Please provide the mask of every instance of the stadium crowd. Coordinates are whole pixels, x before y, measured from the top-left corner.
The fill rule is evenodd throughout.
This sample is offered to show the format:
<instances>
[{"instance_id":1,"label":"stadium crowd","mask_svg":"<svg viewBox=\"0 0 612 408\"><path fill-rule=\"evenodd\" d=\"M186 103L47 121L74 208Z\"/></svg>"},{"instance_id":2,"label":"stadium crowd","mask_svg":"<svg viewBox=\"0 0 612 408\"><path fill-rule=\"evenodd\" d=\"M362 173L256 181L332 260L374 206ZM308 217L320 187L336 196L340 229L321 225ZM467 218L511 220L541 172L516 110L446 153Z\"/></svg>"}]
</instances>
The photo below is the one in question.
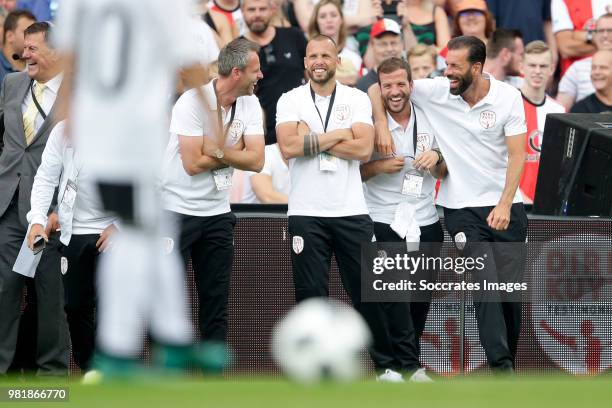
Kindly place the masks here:
<instances>
[{"instance_id":1,"label":"stadium crowd","mask_svg":"<svg viewBox=\"0 0 612 408\"><path fill-rule=\"evenodd\" d=\"M345 289L375 335L371 353L381 381L400 381L404 372L414 381L429 381L419 362L419 345L430 303L385 305L361 302L359 292L359 244L372 240L442 242L443 234L435 203L445 208L446 225L454 241L525 241L527 222L522 203L533 203L545 120L548 113L612 113L612 0L234 0L199 2L186 26L194 47L187 51L198 55L189 62L207 67L195 85L186 68L181 73L172 102L166 149L160 164L160 190L164 210L177 220L177 240L168 240L185 263L192 261L199 301L199 333L202 340L224 343L227 332L229 278L233 259L233 229L236 221L229 203L288 203L296 300L327 295L328 261L335 252ZM127 191L112 183L96 190L93 166L80 160L64 137L72 121L63 121L72 109L62 90L85 80L72 72L79 57L77 40L68 40L62 17L62 2L58 1L58 18L51 24L36 22L52 18L48 1L0 1L3 24L0 64L2 134L0 155L0 373L35 369L39 375L66 375L70 348L78 366L85 371L92 367L96 342L97 271L101 253L113 248L113 236L136 216L113 202ZM520 305L499 308L484 300L477 307L480 336L491 368L512 371L520 327ZM109 361L124 362L138 355L138 350L115 347L110 337L97 352ZM31 273L17 272L24 252L38 248L37 236L47 243ZM444 134L460 135L466 128L467 138L452 140ZM166 337L166 343L183 346L183 340ZM484 135L482 144L475 143L473 135Z\"/></svg>"}]
</instances>

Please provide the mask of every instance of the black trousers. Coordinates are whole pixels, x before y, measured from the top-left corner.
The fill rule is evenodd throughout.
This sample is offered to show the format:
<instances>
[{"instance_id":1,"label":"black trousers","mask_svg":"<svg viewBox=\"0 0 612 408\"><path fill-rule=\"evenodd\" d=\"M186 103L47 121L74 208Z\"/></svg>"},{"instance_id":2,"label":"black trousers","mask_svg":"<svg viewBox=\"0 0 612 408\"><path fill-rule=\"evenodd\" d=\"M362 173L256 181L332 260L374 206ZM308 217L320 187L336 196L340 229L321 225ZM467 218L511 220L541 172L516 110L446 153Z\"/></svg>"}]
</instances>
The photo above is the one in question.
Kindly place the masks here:
<instances>
[{"instance_id":1,"label":"black trousers","mask_svg":"<svg viewBox=\"0 0 612 408\"><path fill-rule=\"evenodd\" d=\"M67 374L69 355L67 322L64 312L64 298L61 278L58 233L53 233L50 237L37 269L34 280L37 302L37 321L36 356L37 374L42 376ZM13 359L15 353L21 312L22 293L26 278L12 271L13 267L27 230L19 218L16 198L0 218L0 375L6 373Z\"/></svg>"},{"instance_id":2,"label":"black trousers","mask_svg":"<svg viewBox=\"0 0 612 408\"><path fill-rule=\"evenodd\" d=\"M101 237L97 234L87 234L85 235L72 235L69 245L61 248L61 255L66 258L68 268L63 276L63 281L65 297L65 308L70 334L73 356L75 361L82 371L86 371L90 368L95 346L96 325L95 320L95 310L97 301L96 278L97 266L100 254L96 246L96 242Z\"/></svg>"},{"instance_id":3,"label":"black trousers","mask_svg":"<svg viewBox=\"0 0 612 408\"><path fill-rule=\"evenodd\" d=\"M412 302L391 302L382 304L388 341L375 348L375 352L381 355L380 359L390 362L388 367L398 371L413 371L420 367L420 338L424 330L427 317L430 306L431 293L425 294L426 301ZM420 227L421 231L420 242L425 243L440 243L440 245L425 245L422 252L427 256L439 256L444 234L440 222L438 221L433 224ZM374 222L374 230L377 242L405 242L405 240L398 236L391 228L389 224ZM430 282L433 277L427 277Z\"/></svg>"},{"instance_id":4,"label":"black trousers","mask_svg":"<svg viewBox=\"0 0 612 408\"><path fill-rule=\"evenodd\" d=\"M511 209L511 219L508 228L503 231L494 230L489 227L486 220L493 207L480 207L457 209L444 209L445 221L448 231L455 241L465 236L466 245L463 254L467 256L486 256L485 269L474 272L474 282L482 283L485 279L489 282L520 282L523 277L526 255L523 245L499 245L503 243L524 243L527 235L528 220L522 203L514 203ZM514 369L517 349L521 326L521 318L522 304L515 294L491 292L480 292L473 297L480 340L485 352L489 366L495 370L505 371ZM491 245L486 243L496 243Z\"/></svg>"},{"instance_id":5,"label":"black trousers","mask_svg":"<svg viewBox=\"0 0 612 408\"><path fill-rule=\"evenodd\" d=\"M207 217L201 217L172 213L172 217L176 218L180 227L179 247L186 267L189 258L191 257L199 301L199 327L202 340L225 342L228 329L228 303L230 279L234 250L234 229L237 218L231 213Z\"/></svg>"},{"instance_id":6,"label":"black trousers","mask_svg":"<svg viewBox=\"0 0 612 408\"><path fill-rule=\"evenodd\" d=\"M327 297L329 293L329 272L332 254L336 257L341 280L354 308L361 314L368 325L373 337L373 345L369 351L377 370L391 367L388 356L377 352L379 345L387 342L387 332L384 312L379 303L361 302L361 243L370 243L373 235L373 224L368 214L344 217L324 217L290 216L288 222L292 245L291 254L296 303L314 297Z\"/></svg>"}]
</instances>

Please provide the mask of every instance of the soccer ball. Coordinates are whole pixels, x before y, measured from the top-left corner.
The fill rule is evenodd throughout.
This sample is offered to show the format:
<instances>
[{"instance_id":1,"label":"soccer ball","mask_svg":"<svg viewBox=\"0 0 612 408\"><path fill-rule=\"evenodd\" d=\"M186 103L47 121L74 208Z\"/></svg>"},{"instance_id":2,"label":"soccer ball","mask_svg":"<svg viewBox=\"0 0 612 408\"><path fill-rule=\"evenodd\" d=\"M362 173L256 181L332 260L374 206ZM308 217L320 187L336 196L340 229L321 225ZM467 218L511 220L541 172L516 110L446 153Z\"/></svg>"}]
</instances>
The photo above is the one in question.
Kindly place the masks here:
<instances>
[{"instance_id":1,"label":"soccer ball","mask_svg":"<svg viewBox=\"0 0 612 408\"><path fill-rule=\"evenodd\" d=\"M363 372L361 353L371 340L371 334L363 318L351 306L323 298L313 298L300 303L281 320L274 330L272 347L275 360L289 377L299 382L312 383L327 379L347 382L360 376Z\"/></svg>"}]
</instances>

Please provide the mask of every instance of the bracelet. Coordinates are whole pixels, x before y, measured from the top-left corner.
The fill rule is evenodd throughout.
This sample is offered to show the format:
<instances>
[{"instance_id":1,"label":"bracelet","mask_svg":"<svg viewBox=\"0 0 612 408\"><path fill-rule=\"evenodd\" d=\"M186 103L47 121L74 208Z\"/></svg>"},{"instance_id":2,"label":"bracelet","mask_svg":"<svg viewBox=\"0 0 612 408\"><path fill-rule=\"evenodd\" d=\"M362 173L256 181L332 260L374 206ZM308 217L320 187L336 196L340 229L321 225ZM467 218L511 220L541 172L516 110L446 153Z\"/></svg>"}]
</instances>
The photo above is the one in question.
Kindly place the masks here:
<instances>
[{"instance_id":1,"label":"bracelet","mask_svg":"<svg viewBox=\"0 0 612 408\"><path fill-rule=\"evenodd\" d=\"M311 156L316 155L320 153L319 134L311 131L304 136L304 146L303 148L304 156Z\"/></svg>"},{"instance_id":2,"label":"bracelet","mask_svg":"<svg viewBox=\"0 0 612 408\"><path fill-rule=\"evenodd\" d=\"M436 166L437 165L441 164L444 160L444 158L440 150L438 149L432 149L432 151L436 152L438 156L438 161L436 162Z\"/></svg>"}]
</instances>

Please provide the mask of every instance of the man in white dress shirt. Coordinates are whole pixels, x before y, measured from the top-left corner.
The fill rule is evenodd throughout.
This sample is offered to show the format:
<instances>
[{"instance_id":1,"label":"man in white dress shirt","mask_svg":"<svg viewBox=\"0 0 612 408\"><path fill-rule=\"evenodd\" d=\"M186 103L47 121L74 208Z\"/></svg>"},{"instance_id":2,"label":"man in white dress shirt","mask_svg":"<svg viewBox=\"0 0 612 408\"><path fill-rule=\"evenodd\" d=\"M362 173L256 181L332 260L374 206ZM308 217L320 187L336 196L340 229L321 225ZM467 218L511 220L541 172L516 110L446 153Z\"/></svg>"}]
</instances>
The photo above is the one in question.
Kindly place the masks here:
<instances>
[{"instance_id":1,"label":"man in white dress shirt","mask_svg":"<svg viewBox=\"0 0 612 408\"><path fill-rule=\"evenodd\" d=\"M60 242L64 245L59 249L62 255L61 266L65 298L65 309L69 327L74 360L83 372L89 370L95 347L95 318L96 288L95 277L100 253L110 247L112 235L116 229L116 218L104 211L97 191L86 164L79 156L64 132L65 122L60 122L51 132L35 177L31 197L31 209L27 216L30 228L28 235L28 245L32 250L36 236L48 241L45 229L48 220L47 213L52 201L55 190L59 188L57 212L61 229Z\"/></svg>"}]
</instances>

